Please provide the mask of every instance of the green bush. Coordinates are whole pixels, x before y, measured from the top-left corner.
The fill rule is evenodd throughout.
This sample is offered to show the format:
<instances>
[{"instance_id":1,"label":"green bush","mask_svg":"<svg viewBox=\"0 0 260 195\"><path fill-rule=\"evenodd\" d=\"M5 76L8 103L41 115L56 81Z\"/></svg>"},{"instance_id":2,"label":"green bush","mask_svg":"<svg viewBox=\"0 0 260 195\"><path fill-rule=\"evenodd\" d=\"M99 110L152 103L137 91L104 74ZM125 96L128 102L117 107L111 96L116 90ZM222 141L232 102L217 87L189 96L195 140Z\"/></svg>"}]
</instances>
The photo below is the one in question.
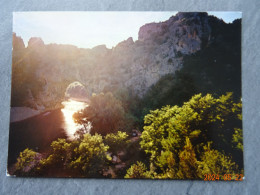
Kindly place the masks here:
<instances>
[{"instance_id":1,"label":"green bush","mask_svg":"<svg viewBox=\"0 0 260 195\"><path fill-rule=\"evenodd\" d=\"M112 134L107 134L104 139L104 143L109 146L109 150L107 151L113 152L111 153L115 154L120 151L122 151L126 149L129 143L128 136L125 132L118 131L117 133Z\"/></svg>"},{"instance_id":2,"label":"green bush","mask_svg":"<svg viewBox=\"0 0 260 195\"><path fill-rule=\"evenodd\" d=\"M201 172L205 173L205 170L209 170L208 174L212 174L210 169L205 168L209 162L209 158L205 158L210 154L214 154L222 157L222 160L216 162L212 159L218 167L215 169L220 174L225 173L218 171L223 169L233 171L237 173L242 172L237 167L237 163L243 161L243 157L239 156L239 161L234 162L232 161L235 153L232 146L232 140L238 128L241 128L241 103L234 103L232 99L232 93L228 93L216 98L209 94L202 96L201 94L195 95L181 107L175 106L166 106L161 109L154 110L149 114L145 116L145 122L144 130L141 137L142 141L140 142L141 146L150 157L150 164L154 166L158 178L193 179L202 178ZM213 149L205 150L205 146L212 142ZM242 144L242 140L239 140L239 144ZM223 150L223 153L218 152ZM202 169L202 164L205 165Z\"/></svg>"},{"instance_id":3,"label":"green bush","mask_svg":"<svg viewBox=\"0 0 260 195\"><path fill-rule=\"evenodd\" d=\"M125 178L140 179L150 178L150 174L149 173L147 170L146 166L141 162L137 162L137 163L133 165L127 170L127 175L126 173Z\"/></svg>"},{"instance_id":4,"label":"green bush","mask_svg":"<svg viewBox=\"0 0 260 195\"><path fill-rule=\"evenodd\" d=\"M27 148L22 152L20 154L15 165L15 175L20 176L34 176L38 174L39 172L40 167L40 163L42 156L41 154L37 153L32 150Z\"/></svg>"},{"instance_id":5,"label":"green bush","mask_svg":"<svg viewBox=\"0 0 260 195\"><path fill-rule=\"evenodd\" d=\"M229 156L226 156L218 151L210 148L210 144L204 146L204 151L202 155L201 160L198 164L198 173L201 178L205 178L205 174L211 174L218 175L221 180L225 179L223 175L230 174L234 177L239 173L243 173L243 171L239 170L237 164L234 162L232 160Z\"/></svg>"},{"instance_id":6,"label":"green bush","mask_svg":"<svg viewBox=\"0 0 260 195\"><path fill-rule=\"evenodd\" d=\"M107 153L109 146L105 145L103 142L102 136L97 134L93 135L88 134L84 134L83 139L76 139L72 141L67 141L64 139L59 139L51 143L52 150L49 156L41 161L42 168L47 172L51 170L60 170L60 172L68 173L68 176L87 177L101 177L103 173L103 170L111 159L111 157L107 155Z\"/></svg>"},{"instance_id":7,"label":"green bush","mask_svg":"<svg viewBox=\"0 0 260 195\"><path fill-rule=\"evenodd\" d=\"M149 114L149 110L154 110L163 106L170 105L179 105L183 104L184 101L188 101L196 91L196 89L194 83L189 74L184 74L179 71L175 71L177 72L173 75L174 74L169 74L162 77L157 83L152 86L151 87L140 101L140 105L135 109L137 110L135 115L142 119L143 120L145 115Z\"/></svg>"},{"instance_id":8,"label":"green bush","mask_svg":"<svg viewBox=\"0 0 260 195\"><path fill-rule=\"evenodd\" d=\"M113 133L118 131L124 129L125 116L125 112L121 102L114 97L112 93L108 92L110 93L103 94L103 93L97 95L93 95L90 99L90 103L88 107L87 107L83 110L73 115L76 122L80 124L88 124L88 122L91 122L92 128L90 133L93 135L96 133L103 135L103 136L109 133Z\"/></svg>"}]
</instances>

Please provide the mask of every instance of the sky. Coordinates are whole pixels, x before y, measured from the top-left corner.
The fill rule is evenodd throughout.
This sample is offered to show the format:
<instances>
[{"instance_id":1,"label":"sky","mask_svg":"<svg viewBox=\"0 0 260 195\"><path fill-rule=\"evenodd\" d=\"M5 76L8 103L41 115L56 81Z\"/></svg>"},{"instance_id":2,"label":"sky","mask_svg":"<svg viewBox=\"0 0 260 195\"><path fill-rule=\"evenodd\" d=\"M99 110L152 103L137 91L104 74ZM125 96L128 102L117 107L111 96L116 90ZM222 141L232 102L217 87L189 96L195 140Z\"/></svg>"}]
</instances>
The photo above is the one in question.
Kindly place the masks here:
<instances>
[{"instance_id":1,"label":"sky","mask_svg":"<svg viewBox=\"0 0 260 195\"><path fill-rule=\"evenodd\" d=\"M60 44L67 44L74 45L80 48L92 48L98 45L105 44L107 48L111 48L115 46L120 42L129 38L132 37L134 41L138 39L139 28L147 23L155 22L159 22L167 20L178 12L13 12L13 32L22 37L26 46L31 37L41 37L45 44L55 43ZM243 17L241 12L208 12L208 13L222 19L227 23L231 22L235 19Z\"/></svg>"}]
</instances>

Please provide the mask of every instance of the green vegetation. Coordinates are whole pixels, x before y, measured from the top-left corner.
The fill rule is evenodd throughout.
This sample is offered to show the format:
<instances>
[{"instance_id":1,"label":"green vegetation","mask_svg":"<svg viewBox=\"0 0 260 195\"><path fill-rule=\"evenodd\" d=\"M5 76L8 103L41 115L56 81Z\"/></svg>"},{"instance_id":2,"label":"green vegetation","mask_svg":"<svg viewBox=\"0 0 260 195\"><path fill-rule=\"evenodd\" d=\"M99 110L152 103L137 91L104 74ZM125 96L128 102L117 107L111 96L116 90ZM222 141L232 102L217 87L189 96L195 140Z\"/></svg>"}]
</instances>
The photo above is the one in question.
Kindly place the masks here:
<instances>
[{"instance_id":1,"label":"green vegetation","mask_svg":"<svg viewBox=\"0 0 260 195\"><path fill-rule=\"evenodd\" d=\"M239 100L241 97L241 20L234 21L232 25L224 25L219 22L217 18L213 17L209 18L209 22L212 27L212 35L210 40L205 40L202 44L202 49L195 53L191 55L184 56L183 61L183 67L181 70L182 73L187 74L191 77L197 90L196 93L200 93L204 94L210 93L214 95L221 95L231 91L233 92L234 98L235 100Z\"/></svg>"},{"instance_id":2,"label":"green vegetation","mask_svg":"<svg viewBox=\"0 0 260 195\"><path fill-rule=\"evenodd\" d=\"M243 140L242 129L240 128L236 128L234 129L235 131L234 135L233 133L233 137L232 141L235 146L234 147L238 149L238 150L242 152L243 150L243 146L242 142L243 144Z\"/></svg>"},{"instance_id":3,"label":"green vegetation","mask_svg":"<svg viewBox=\"0 0 260 195\"><path fill-rule=\"evenodd\" d=\"M211 173L212 174L219 175L220 180L221 179L225 179L223 175L230 174L233 176L235 176L235 174L243 174L243 170L239 169L237 165L230 157L225 155L218 151L210 148L209 143L208 146L204 146L204 152L201 157L201 161L199 163L198 161L198 166L199 174L200 178L205 178L204 175L207 174Z\"/></svg>"},{"instance_id":4,"label":"green vegetation","mask_svg":"<svg viewBox=\"0 0 260 195\"><path fill-rule=\"evenodd\" d=\"M241 132L241 103L234 103L231 92L216 98L209 94L203 96L200 94L195 95L181 106L167 106L151 111L145 117L144 122L145 126L141 136L141 143L137 142L130 139L126 132L117 131L116 133L108 133L103 135L96 134L92 135L81 130L80 136L73 140L58 139L51 144L51 151L43 157L42 155L31 150L27 149L22 152L15 166L15 173L19 176L47 176L46 173L54 173L60 176L76 177L114 177L137 178L165 179L169 178L174 179L204 179L206 174L218 174L221 180L227 174L239 174L243 173L242 164L242 156L243 146ZM119 158L119 162L112 161L112 156ZM112 170L113 176L107 173ZM142 151L148 155L141 155ZM236 155L241 152L239 156Z\"/></svg>"},{"instance_id":5,"label":"green vegetation","mask_svg":"<svg viewBox=\"0 0 260 195\"><path fill-rule=\"evenodd\" d=\"M196 90L193 80L188 74L185 74L179 71L177 71L174 75L168 74L170 75L166 75L160 79L157 83L150 88L141 101L140 100L139 106L135 112L135 113L138 117L142 119L141 123L141 127L143 124L143 120L144 116L148 114L150 110L153 110L161 107L167 105L181 105L184 101L188 101L195 92Z\"/></svg>"},{"instance_id":6,"label":"green vegetation","mask_svg":"<svg viewBox=\"0 0 260 195\"><path fill-rule=\"evenodd\" d=\"M20 153L20 155L17 160L17 162L15 165L15 174L19 175L20 176L37 176L40 164L41 156L39 153L34 152L34 151L29 149L25 149L24 151Z\"/></svg>"},{"instance_id":7,"label":"green vegetation","mask_svg":"<svg viewBox=\"0 0 260 195\"><path fill-rule=\"evenodd\" d=\"M126 173L125 178L129 178L142 179L149 178L151 177L148 171L147 170L146 165L141 162L138 161L137 163L133 165L127 170L127 175Z\"/></svg>"},{"instance_id":8,"label":"green vegetation","mask_svg":"<svg viewBox=\"0 0 260 195\"><path fill-rule=\"evenodd\" d=\"M51 147L52 149L49 154L46 158L36 159L37 153L31 150L27 149L21 153L16 164L16 173L18 176L22 176L26 175L31 176L36 173L40 176L46 176L46 173L53 172L61 176L94 177L98 177L102 176L103 170L106 165L112 158L106 154L109 147L103 143L102 136L96 134L92 136L89 134L85 134L83 138L81 139L70 141L63 139L59 139L56 141L52 142Z\"/></svg>"},{"instance_id":9,"label":"green vegetation","mask_svg":"<svg viewBox=\"0 0 260 195\"><path fill-rule=\"evenodd\" d=\"M82 177L86 176L91 177L100 177L102 174L102 169L110 159L110 157L106 153L108 149L108 146L104 145L103 141L102 136L96 134L92 136L89 134L85 134L82 140L77 140L70 142L66 141L63 139L59 139L58 141L54 141L52 144L53 151L51 155L44 161L44 165L48 167L54 165L58 168L61 167L66 170L73 172L73 173Z\"/></svg>"},{"instance_id":10,"label":"green vegetation","mask_svg":"<svg viewBox=\"0 0 260 195\"><path fill-rule=\"evenodd\" d=\"M233 103L231 92L216 98L212 97L209 93L205 97L200 94L194 96L181 107L175 106L168 106L153 111L149 114L145 116L145 124L142 136L141 146L150 156L150 164L155 167L155 171L157 174L156 178L190 179L203 178L205 173L213 173L217 172L222 176L227 173L240 173L237 164L242 164L242 154L238 161L231 144L233 137L237 135L237 129L241 127L241 103ZM238 145L242 145L242 139L236 139ZM213 149L208 146L212 143ZM235 158L237 163L233 162Z\"/></svg>"},{"instance_id":11,"label":"green vegetation","mask_svg":"<svg viewBox=\"0 0 260 195\"><path fill-rule=\"evenodd\" d=\"M104 139L104 143L109 146L109 150L112 154L116 154L117 152L124 151L127 147L129 143L128 136L125 132L118 131L117 133L113 134L107 134Z\"/></svg>"},{"instance_id":12,"label":"green vegetation","mask_svg":"<svg viewBox=\"0 0 260 195\"><path fill-rule=\"evenodd\" d=\"M83 110L73 115L76 122L80 124L85 124L89 122L87 121L91 122L92 126L91 134L100 133L98 134L105 135L109 133L113 133L118 131L124 129L124 124L126 120L126 115L123 107L121 102L114 97L112 93L108 93L104 94L102 93L97 95L93 95L90 99L90 103L88 107L87 107Z\"/></svg>"}]
</instances>

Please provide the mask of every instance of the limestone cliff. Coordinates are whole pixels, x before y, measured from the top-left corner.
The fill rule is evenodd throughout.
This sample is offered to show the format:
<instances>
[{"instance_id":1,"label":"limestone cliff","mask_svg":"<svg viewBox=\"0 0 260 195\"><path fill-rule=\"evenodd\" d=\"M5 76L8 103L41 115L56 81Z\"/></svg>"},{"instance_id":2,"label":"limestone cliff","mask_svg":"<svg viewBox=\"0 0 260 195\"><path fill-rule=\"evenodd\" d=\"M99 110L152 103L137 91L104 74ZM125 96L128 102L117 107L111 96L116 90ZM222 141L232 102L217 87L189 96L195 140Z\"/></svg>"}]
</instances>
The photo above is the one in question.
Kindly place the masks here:
<instances>
[{"instance_id":1,"label":"limestone cliff","mask_svg":"<svg viewBox=\"0 0 260 195\"><path fill-rule=\"evenodd\" d=\"M212 35L212 27L208 20L213 18L218 21L219 25L227 25L222 21L217 19L204 13L178 13L166 21L159 23L151 23L140 27L138 40L134 42L132 38L122 41L118 45L111 49L107 49L105 45L97 46L91 49L82 49L69 45L61 45L53 44L45 45L40 38L31 38L26 49L20 39L14 35L14 45L17 41L20 45L15 47L13 61L13 69L20 63L18 59L17 55L23 55L27 57L22 59L24 68L33 68L33 73L42 86L38 93L34 93L34 98L37 104L49 107L56 101L61 101L68 85L73 82L77 81L83 84L89 94L124 88L141 97L145 94L149 87L156 83L161 77L167 74L173 74L182 67L183 59L183 55L189 55L194 53L211 43L211 39L217 38ZM31 89L27 84L28 90Z\"/></svg>"}]
</instances>

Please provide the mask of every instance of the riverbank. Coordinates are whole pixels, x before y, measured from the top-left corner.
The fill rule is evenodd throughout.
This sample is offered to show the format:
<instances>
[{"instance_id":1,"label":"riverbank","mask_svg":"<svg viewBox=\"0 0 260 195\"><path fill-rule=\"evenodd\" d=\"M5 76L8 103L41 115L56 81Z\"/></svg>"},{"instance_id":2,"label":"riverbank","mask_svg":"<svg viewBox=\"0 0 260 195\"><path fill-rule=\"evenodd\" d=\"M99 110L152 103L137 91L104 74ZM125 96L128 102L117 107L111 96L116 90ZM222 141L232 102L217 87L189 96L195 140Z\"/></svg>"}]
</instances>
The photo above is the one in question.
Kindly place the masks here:
<instances>
[{"instance_id":1,"label":"riverbank","mask_svg":"<svg viewBox=\"0 0 260 195\"><path fill-rule=\"evenodd\" d=\"M41 113L42 112L41 110L37 110L27 107L11 107L10 110L10 123L15 122L21 121L26 119L37 115Z\"/></svg>"},{"instance_id":2,"label":"riverbank","mask_svg":"<svg viewBox=\"0 0 260 195\"><path fill-rule=\"evenodd\" d=\"M23 120L10 123L9 144L9 150L8 163L9 165L16 162L17 157L18 157L20 152L27 148L32 149L37 152L45 152L49 149L51 142L59 138L68 138L64 129L64 116L60 108L55 110L47 111Z\"/></svg>"}]
</instances>

